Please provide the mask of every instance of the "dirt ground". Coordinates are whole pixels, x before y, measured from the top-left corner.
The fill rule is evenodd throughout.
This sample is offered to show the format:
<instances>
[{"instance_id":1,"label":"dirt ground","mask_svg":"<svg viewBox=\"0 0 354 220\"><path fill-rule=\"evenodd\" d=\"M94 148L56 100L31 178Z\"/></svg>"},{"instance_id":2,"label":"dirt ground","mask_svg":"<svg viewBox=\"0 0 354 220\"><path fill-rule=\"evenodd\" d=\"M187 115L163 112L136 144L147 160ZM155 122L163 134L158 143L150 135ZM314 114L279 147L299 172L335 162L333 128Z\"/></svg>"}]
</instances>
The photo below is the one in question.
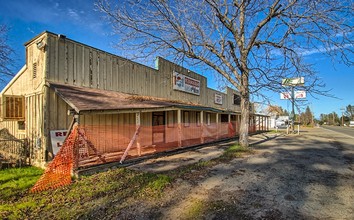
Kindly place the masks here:
<instances>
[{"instance_id":1,"label":"dirt ground","mask_svg":"<svg viewBox=\"0 0 354 220\"><path fill-rule=\"evenodd\" d=\"M253 145L254 153L241 158L235 159L227 163L221 163L203 170L191 170L190 178L179 179L175 180L158 201L126 201L125 208L116 218L123 219L354 219L354 139L319 128L303 129L300 135L289 135L269 133L253 136L250 141L257 144ZM167 170L172 170L179 166L218 157L230 143L224 143L219 146L211 146L193 151L152 160L130 167L133 169L144 170L152 172L163 172Z\"/></svg>"}]
</instances>

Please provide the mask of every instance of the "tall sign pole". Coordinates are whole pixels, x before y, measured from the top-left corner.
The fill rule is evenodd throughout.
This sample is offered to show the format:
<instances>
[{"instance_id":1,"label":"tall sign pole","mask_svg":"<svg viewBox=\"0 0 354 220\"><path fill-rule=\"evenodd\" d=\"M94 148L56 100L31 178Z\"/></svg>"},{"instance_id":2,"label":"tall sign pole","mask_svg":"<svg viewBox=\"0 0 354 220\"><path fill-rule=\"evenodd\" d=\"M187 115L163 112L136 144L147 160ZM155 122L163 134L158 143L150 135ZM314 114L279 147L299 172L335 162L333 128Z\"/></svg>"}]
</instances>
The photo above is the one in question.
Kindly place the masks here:
<instances>
[{"instance_id":1,"label":"tall sign pole","mask_svg":"<svg viewBox=\"0 0 354 220\"><path fill-rule=\"evenodd\" d=\"M304 84L304 77L299 77L297 78L287 78L282 80L282 86L287 87L291 87L291 93L287 92L281 93L281 99L290 99L292 103L291 119L292 119L291 125L292 127L292 131L294 134L294 130L295 112L295 99L307 98L306 97L306 91L294 91L295 86L303 86Z\"/></svg>"},{"instance_id":2,"label":"tall sign pole","mask_svg":"<svg viewBox=\"0 0 354 220\"><path fill-rule=\"evenodd\" d=\"M295 99L294 86L291 86L291 93L292 109L292 114L291 112L292 116L292 124L291 122L292 126L292 131L294 134L294 129L295 113L295 109L294 107L295 103Z\"/></svg>"}]
</instances>

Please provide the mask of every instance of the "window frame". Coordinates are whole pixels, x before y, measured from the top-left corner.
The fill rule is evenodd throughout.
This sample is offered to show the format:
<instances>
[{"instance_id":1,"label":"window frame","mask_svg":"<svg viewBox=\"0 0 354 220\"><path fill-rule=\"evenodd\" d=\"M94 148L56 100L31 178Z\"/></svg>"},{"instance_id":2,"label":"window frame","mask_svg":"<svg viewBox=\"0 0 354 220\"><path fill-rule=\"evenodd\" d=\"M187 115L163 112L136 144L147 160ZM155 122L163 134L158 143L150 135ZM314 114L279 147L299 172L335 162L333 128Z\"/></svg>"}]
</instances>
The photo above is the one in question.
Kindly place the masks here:
<instances>
[{"instance_id":1,"label":"window frame","mask_svg":"<svg viewBox=\"0 0 354 220\"><path fill-rule=\"evenodd\" d=\"M1 100L2 102L2 107L1 116L3 120L14 121L24 121L25 119L25 97L20 95L3 95ZM8 113L15 111L15 113L11 114Z\"/></svg>"},{"instance_id":2,"label":"window frame","mask_svg":"<svg viewBox=\"0 0 354 220\"><path fill-rule=\"evenodd\" d=\"M241 96L237 94L234 93L233 96L233 105L237 105L240 106L241 104Z\"/></svg>"}]
</instances>

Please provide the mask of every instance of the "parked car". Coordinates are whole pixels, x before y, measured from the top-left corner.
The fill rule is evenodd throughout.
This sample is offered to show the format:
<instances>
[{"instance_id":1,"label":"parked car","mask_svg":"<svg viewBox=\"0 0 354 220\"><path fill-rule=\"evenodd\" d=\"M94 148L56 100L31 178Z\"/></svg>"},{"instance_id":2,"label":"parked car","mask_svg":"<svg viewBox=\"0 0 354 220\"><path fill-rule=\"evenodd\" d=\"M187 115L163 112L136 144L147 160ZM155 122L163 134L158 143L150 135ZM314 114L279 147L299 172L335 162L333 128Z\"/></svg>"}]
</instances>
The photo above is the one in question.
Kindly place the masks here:
<instances>
[{"instance_id":1,"label":"parked car","mask_svg":"<svg viewBox=\"0 0 354 220\"><path fill-rule=\"evenodd\" d=\"M354 121L350 121L349 126L350 127L354 127Z\"/></svg>"}]
</instances>

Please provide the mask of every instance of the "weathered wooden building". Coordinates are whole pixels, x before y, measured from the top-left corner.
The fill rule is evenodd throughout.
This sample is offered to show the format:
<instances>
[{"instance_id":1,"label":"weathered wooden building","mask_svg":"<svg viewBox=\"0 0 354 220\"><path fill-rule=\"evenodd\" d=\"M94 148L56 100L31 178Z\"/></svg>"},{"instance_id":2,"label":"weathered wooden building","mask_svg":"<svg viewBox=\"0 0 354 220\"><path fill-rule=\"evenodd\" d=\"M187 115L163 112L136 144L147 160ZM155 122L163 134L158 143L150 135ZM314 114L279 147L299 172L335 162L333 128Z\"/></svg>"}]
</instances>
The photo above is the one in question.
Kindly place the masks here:
<instances>
[{"instance_id":1,"label":"weathered wooden building","mask_svg":"<svg viewBox=\"0 0 354 220\"><path fill-rule=\"evenodd\" d=\"M26 64L1 92L1 128L6 128L10 134L19 139L26 139L30 150L31 162L38 165L43 165L52 159L55 152L52 143L51 131L68 130L75 114L81 127L85 128L86 136L100 153L100 155L114 153L121 155L126 149L138 126L144 127L139 136L139 140L128 153L128 156L141 155L145 152L153 152L165 150L167 146L187 146L206 142L232 136L237 135L240 109L238 92L228 87L224 93L207 87L207 79L203 76L159 57L156 61L156 68L151 68L72 40L60 35L48 32L44 32L25 44L26 52ZM267 130L267 116L252 115L250 131Z\"/></svg>"}]
</instances>

